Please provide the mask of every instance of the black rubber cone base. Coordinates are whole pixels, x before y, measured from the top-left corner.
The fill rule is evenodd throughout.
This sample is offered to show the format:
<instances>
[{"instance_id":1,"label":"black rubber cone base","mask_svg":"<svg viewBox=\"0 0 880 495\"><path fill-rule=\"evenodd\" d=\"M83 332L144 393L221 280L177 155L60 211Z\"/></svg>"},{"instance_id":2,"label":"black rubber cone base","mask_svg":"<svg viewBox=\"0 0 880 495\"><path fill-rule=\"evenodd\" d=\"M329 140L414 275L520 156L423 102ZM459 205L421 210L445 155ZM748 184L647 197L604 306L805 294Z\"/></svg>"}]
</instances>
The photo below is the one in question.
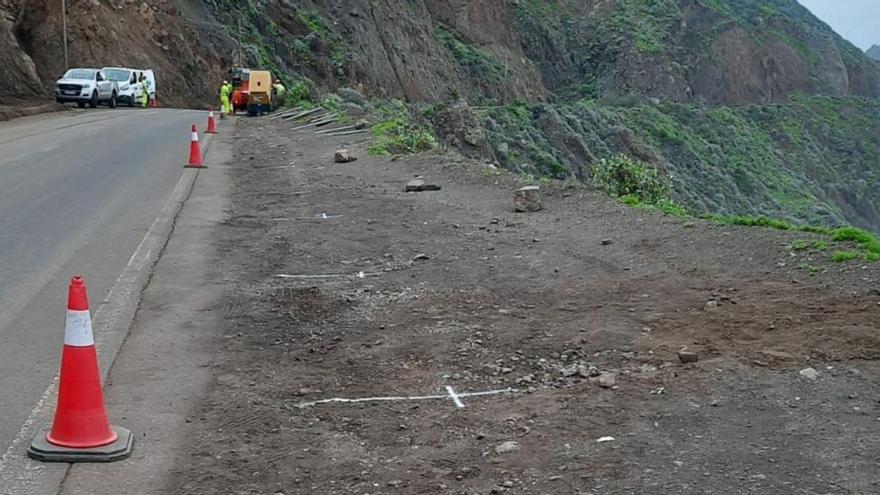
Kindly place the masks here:
<instances>
[{"instance_id":1,"label":"black rubber cone base","mask_svg":"<svg viewBox=\"0 0 880 495\"><path fill-rule=\"evenodd\" d=\"M128 429L116 426L110 427L117 433L118 437L117 441L111 444L99 447L78 449L54 445L47 440L48 430L43 430L36 435L27 451L27 455L34 459L45 462L67 462L71 463L86 462L97 463L117 461L128 458L131 454L133 443L133 436Z\"/></svg>"},{"instance_id":2,"label":"black rubber cone base","mask_svg":"<svg viewBox=\"0 0 880 495\"><path fill-rule=\"evenodd\" d=\"M208 168L207 165L190 165L188 164L184 166L184 168L193 169L204 169Z\"/></svg>"}]
</instances>

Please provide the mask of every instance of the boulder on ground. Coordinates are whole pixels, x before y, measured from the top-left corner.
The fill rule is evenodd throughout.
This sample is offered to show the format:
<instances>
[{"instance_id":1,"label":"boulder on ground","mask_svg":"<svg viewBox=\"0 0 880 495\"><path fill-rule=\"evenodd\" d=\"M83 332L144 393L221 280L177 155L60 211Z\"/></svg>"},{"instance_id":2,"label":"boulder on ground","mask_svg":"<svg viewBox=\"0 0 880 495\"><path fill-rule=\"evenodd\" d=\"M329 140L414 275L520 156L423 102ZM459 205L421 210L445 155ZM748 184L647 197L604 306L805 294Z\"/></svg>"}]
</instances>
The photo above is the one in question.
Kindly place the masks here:
<instances>
[{"instance_id":1,"label":"boulder on ground","mask_svg":"<svg viewBox=\"0 0 880 495\"><path fill-rule=\"evenodd\" d=\"M335 152L334 161L337 163L347 163L352 162L358 159L346 149L342 149L344 150L339 150Z\"/></svg>"},{"instance_id":2,"label":"boulder on ground","mask_svg":"<svg viewBox=\"0 0 880 495\"><path fill-rule=\"evenodd\" d=\"M516 212L536 212L542 210L543 206L540 195L540 188L537 186L526 186L514 192L514 208Z\"/></svg>"},{"instance_id":3,"label":"boulder on ground","mask_svg":"<svg viewBox=\"0 0 880 495\"><path fill-rule=\"evenodd\" d=\"M405 192L413 192L434 191L438 191L442 189L440 185L430 184L427 183L423 180L419 179L415 179L408 182L405 188Z\"/></svg>"},{"instance_id":4,"label":"boulder on ground","mask_svg":"<svg viewBox=\"0 0 880 495\"><path fill-rule=\"evenodd\" d=\"M681 349L677 354L680 361L685 364L691 363L695 363L699 361L699 354L696 352L684 349Z\"/></svg>"}]
</instances>

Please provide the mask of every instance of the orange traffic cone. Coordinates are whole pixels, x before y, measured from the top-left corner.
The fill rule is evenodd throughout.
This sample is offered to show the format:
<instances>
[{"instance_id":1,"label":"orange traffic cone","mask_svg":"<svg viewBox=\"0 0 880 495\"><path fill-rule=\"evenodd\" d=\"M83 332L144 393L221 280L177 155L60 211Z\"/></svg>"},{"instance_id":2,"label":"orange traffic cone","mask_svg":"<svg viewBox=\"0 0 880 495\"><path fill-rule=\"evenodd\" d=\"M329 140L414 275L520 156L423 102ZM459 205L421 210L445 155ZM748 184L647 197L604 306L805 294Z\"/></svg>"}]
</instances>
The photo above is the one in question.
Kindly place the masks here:
<instances>
[{"instance_id":1,"label":"orange traffic cone","mask_svg":"<svg viewBox=\"0 0 880 495\"><path fill-rule=\"evenodd\" d=\"M151 108L158 108L158 106L157 97L154 97L150 99L150 104Z\"/></svg>"},{"instance_id":2,"label":"orange traffic cone","mask_svg":"<svg viewBox=\"0 0 880 495\"><path fill-rule=\"evenodd\" d=\"M209 134L216 134L217 132L214 116L213 108L209 106L208 125L207 129L205 132Z\"/></svg>"},{"instance_id":3,"label":"orange traffic cone","mask_svg":"<svg viewBox=\"0 0 880 495\"><path fill-rule=\"evenodd\" d=\"M198 133L196 124L192 124L192 133L189 163L184 168L206 168L203 161L200 149Z\"/></svg>"},{"instance_id":4,"label":"orange traffic cone","mask_svg":"<svg viewBox=\"0 0 880 495\"><path fill-rule=\"evenodd\" d=\"M82 278L74 277L70 284L67 316L58 392L58 402L51 430L37 435L27 452L30 457L46 462L108 462L126 458L130 455L133 441L130 431L124 428L111 426L106 413L90 316L86 286Z\"/></svg>"}]
</instances>

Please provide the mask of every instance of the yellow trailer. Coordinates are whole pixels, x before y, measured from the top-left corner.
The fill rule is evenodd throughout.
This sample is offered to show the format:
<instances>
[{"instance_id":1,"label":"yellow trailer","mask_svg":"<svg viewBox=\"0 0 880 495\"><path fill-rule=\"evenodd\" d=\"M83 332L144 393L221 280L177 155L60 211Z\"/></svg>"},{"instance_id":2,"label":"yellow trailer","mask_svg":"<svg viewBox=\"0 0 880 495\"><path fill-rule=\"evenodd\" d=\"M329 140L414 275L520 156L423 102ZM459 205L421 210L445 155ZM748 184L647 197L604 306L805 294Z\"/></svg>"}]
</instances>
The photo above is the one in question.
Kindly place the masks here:
<instances>
[{"instance_id":1,"label":"yellow trailer","mask_svg":"<svg viewBox=\"0 0 880 495\"><path fill-rule=\"evenodd\" d=\"M248 116L255 116L271 112L272 106L272 76L269 71L255 70L251 70L249 77L249 94L247 108Z\"/></svg>"}]
</instances>

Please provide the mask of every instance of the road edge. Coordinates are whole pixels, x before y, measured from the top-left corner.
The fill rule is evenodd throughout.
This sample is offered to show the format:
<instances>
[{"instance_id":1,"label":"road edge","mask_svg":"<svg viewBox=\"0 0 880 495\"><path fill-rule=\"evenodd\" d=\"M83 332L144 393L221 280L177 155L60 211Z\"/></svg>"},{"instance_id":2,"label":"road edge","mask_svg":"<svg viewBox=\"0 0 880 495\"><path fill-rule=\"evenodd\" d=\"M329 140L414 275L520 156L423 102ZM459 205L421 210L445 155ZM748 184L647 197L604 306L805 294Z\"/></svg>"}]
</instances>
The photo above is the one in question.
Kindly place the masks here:
<instances>
[{"instance_id":1,"label":"road edge","mask_svg":"<svg viewBox=\"0 0 880 495\"><path fill-rule=\"evenodd\" d=\"M200 169L184 169L172 192L105 298L101 301L99 309L93 311L93 322L102 384L106 384L108 375L131 329L140 305L141 296L148 285L154 270L169 242L180 214L195 185ZM70 464L41 464L26 457L25 450L30 441L37 432L51 423L57 395L58 372L34 406L21 428L0 458L0 495L57 494L69 470ZM210 155L213 135L205 135L203 156L207 159Z\"/></svg>"}]
</instances>

